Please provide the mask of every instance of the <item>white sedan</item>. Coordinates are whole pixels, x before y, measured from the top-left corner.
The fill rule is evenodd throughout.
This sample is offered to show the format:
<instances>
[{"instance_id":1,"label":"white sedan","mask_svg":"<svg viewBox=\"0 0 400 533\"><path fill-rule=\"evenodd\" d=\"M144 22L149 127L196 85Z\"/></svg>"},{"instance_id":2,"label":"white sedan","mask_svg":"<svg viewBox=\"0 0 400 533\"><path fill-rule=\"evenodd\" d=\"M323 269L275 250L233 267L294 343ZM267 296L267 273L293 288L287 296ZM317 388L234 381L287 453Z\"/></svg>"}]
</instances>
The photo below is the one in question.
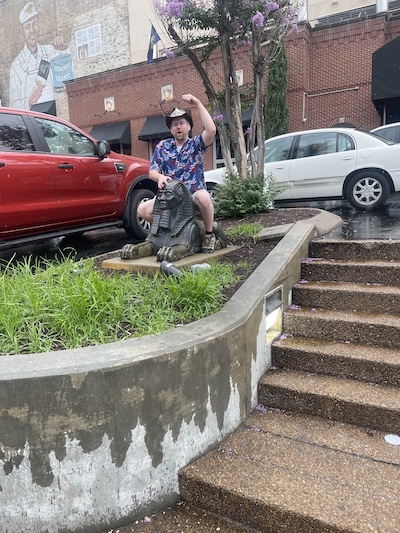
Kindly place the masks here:
<instances>
[{"instance_id":1,"label":"white sedan","mask_svg":"<svg viewBox=\"0 0 400 533\"><path fill-rule=\"evenodd\" d=\"M277 200L347 199L356 208L365 211L371 211L383 205L391 193L400 191L400 145L366 132L345 128L327 128L290 133L271 138L265 142L265 155L264 176L272 175L279 187L285 187L284 191L277 196ZM226 174L224 167L205 172L205 178L209 191L217 184L222 183Z\"/></svg>"}]
</instances>

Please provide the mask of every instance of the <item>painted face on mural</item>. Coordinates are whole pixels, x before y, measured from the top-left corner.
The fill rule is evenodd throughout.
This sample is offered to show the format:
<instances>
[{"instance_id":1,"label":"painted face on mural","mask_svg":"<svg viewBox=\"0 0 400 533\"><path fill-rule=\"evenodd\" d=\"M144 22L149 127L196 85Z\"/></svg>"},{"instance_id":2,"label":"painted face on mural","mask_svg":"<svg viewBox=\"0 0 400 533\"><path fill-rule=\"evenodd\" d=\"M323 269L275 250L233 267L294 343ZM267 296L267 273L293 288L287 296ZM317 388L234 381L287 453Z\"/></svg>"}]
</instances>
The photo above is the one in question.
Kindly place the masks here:
<instances>
[{"instance_id":1,"label":"painted face on mural","mask_svg":"<svg viewBox=\"0 0 400 533\"><path fill-rule=\"evenodd\" d=\"M27 46L32 53L36 52L39 32L39 28L38 17L36 16L31 19L25 23L21 25L22 32Z\"/></svg>"}]
</instances>

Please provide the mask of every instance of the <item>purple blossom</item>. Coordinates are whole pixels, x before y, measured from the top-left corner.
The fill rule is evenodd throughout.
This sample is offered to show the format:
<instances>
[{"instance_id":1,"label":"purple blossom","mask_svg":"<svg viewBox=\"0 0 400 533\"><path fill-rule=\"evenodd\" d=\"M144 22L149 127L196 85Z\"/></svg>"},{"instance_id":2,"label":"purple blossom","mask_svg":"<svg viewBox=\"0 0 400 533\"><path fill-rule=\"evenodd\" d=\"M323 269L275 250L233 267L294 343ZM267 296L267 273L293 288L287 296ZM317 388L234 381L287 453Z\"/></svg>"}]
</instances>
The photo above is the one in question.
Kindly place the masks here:
<instances>
[{"instance_id":1,"label":"purple blossom","mask_svg":"<svg viewBox=\"0 0 400 533\"><path fill-rule=\"evenodd\" d=\"M279 5L275 2L267 2L267 8L269 12L271 12L275 11L279 9Z\"/></svg>"},{"instance_id":2,"label":"purple blossom","mask_svg":"<svg viewBox=\"0 0 400 533\"><path fill-rule=\"evenodd\" d=\"M163 55L164 54L167 59L171 59L175 57L175 55L173 51L166 48L165 47L162 51Z\"/></svg>"},{"instance_id":3,"label":"purple blossom","mask_svg":"<svg viewBox=\"0 0 400 533\"><path fill-rule=\"evenodd\" d=\"M184 2L180 2L168 1L165 6L160 5L159 3L157 7L162 15L171 18L181 18L183 9L184 7Z\"/></svg>"},{"instance_id":4,"label":"purple blossom","mask_svg":"<svg viewBox=\"0 0 400 533\"><path fill-rule=\"evenodd\" d=\"M221 114L217 115L216 115L212 117L214 122L221 122L222 124L223 120L223 115Z\"/></svg>"},{"instance_id":5,"label":"purple blossom","mask_svg":"<svg viewBox=\"0 0 400 533\"><path fill-rule=\"evenodd\" d=\"M251 127L248 127L246 130L245 134L250 134L252 131Z\"/></svg>"},{"instance_id":6,"label":"purple blossom","mask_svg":"<svg viewBox=\"0 0 400 533\"><path fill-rule=\"evenodd\" d=\"M288 338L292 337L292 334L282 333L279 338L280 340L284 340Z\"/></svg>"},{"instance_id":7,"label":"purple blossom","mask_svg":"<svg viewBox=\"0 0 400 533\"><path fill-rule=\"evenodd\" d=\"M255 15L252 17L252 21L255 27L262 27L264 24L264 18L263 14L258 11L257 11Z\"/></svg>"}]
</instances>

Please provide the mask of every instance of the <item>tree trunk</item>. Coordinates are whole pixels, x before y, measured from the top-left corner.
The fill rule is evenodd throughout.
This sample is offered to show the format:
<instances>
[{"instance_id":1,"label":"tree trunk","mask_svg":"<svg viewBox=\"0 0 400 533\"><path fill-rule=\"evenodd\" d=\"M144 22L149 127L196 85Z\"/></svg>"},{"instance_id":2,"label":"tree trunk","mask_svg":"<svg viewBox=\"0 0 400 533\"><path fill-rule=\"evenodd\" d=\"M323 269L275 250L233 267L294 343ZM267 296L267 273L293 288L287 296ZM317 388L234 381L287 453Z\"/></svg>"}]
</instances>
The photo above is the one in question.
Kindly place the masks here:
<instances>
[{"instance_id":1,"label":"tree trunk","mask_svg":"<svg viewBox=\"0 0 400 533\"><path fill-rule=\"evenodd\" d=\"M247 163L246 144L243 131L241 111L241 101L231 49L229 38L227 35L222 35L221 44L221 52L224 71L225 83L225 90L226 110L228 119L229 129L231 136L231 141L234 149L235 163L238 173L243 179L247 179Z\"/></svg>"},{"instance_id":2,"label":"tree trunk","mask_svg":"<svg viewBox=\"0 0 400 533\"><path fill-rule=\"evenodd\" d=\"M260 50L261 40L262 34L260 28L253 28L253 62L254 84L255 91L254 104L250 127L251 127L249 148L252 173L254 177L264 173L265 136L264 121L264 104L265 98L264 83L265 59ZM255 161L254 150L256 143L258 147L257 157Z\"/></svg>"},{"instance_id":3,"label":"tree trunk","mask_svg":"<svg viewBox=\"0 0 400 533\"><path fill-rule=\"evenodd\" d=\"M192 62L195 69L198 73L202 80L207 97L211 105L213 115L220 115L220 109L217 96L207 72L193 50L189 48L184 48L183 43L172 25L168 25L168 32L171 38L180 46L185 50L185 53ZM227 171L228 175L234 173L234 167L231 156L229 135L224 125L216 123L219 135L221 147L222 155L224 159L226 171Z\"/></svg>"}]
</instances>

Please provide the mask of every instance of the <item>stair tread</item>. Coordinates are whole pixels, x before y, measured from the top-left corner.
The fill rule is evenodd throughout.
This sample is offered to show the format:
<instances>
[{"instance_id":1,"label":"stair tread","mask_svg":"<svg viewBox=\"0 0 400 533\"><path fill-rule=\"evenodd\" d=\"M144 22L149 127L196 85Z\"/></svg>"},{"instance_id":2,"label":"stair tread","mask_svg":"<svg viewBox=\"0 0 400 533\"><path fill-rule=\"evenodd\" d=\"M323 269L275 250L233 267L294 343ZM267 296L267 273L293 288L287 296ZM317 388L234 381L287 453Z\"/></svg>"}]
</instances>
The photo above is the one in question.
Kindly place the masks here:
<instances>
[{"instance_id":1,"label":"stair tread","mask_svg":"<svg viewBox=\"0 0 400 533\"><path fill-rule=\"evenodd\" d=\"M275 520L279 519L281 524L286 512L292 525L291 529L282 527L279 531L319 531L396 532L400 521L399 450L385 442L381 432L372 432L344 424L332 423L313 417L267 409L253 413L241 428L230 436L221 446L194 463L183 469L184 484L202 484L212 486L208 498L206 491L199 487L200 494L193 496L202 498L202 507L218 511L218 505L232 517L245 511L251 526L256 527L258 521L273 530ZM310 528L304 529L305 522ZM262 514L261 508L268 510ZM299 528L294 526L299 520Z\"/></svg>"},{"instance_id":2,"label":"stair tread","mask_svg":"<svg viewBox=\"0 0 400 533\"><path fill-rule=\"evenodd\" d=\"M399 315L385 314L380 315L363 311L350 309L338 310L321 308L317 307L313 308L299 306L295 304L291 304L285 311L285 315L296 315L299 317L304 316L333 321L338 321L338 320L364 324L367 322L372 324L385 326L400 327L400 320Z\"/></svg>"},{"instance_id":3,"label":"stair tread","mask_svg":"<svg viewBox=\"0 0 400 533\"><path fill-rule=\"evenodd\" d=\"M259 382L261 386L271 386L283 388L287 388L296 392L334 398L339 401L369 405L390 410L396 412L400 412L400 389L396 387L363 382L352 379L345 379L340 377L293 370L278 370L271 370L262 376Z\"/></svg>"},{"instance_id":4,"label":"stair tread","mask_svg":"<svg viewBox=\"0 0 400 533\"><path fill-rule=\"evenodd\" d=\"M258 428L262 431L286 438L308 443L317 446L335 450L380 462L400 466L400 447L388 444L385 440L385 432L374 430L360 426L329 420L311 415L296 413L289 411L269 408L259 405L245 422L244 426L251 428Z\"/></svg>"},{"instance_id":5,"label":"stair tread","mask_svg":"<svg viewBox=\"0 0 400 533\"><path fill-rule=\"evenodd\" d=\"M357 239L353 240L333 239L328 239L324 237L322 240L316 239L310 243L310 256L317 257L321 255L334 259L343 256L347 258L352 257L356 259L376 257L381 259L392 260L390 259L400 260L400 240L376 239L361 240Z\"/></svg>"},{"instance_id":6,"label":"stair tread","mask_svg":"<svg viewBox=\"0 0 400 533\"><path fill-rule=\"evenodd\" d=\"M296 350L307 350L307 352L316 353L322 352L327 355L334 357L341 357L360 360L376 361L378 363L382 363L393 366L400 366L400 351L388 348L363 344L346 342L338 342L310 337L296 336L286 334L282 334L274 343L275 345Z\"/></svg>"},{"instance_id":7,"label":"stair tread","mask_svg":"<svg viewBox=\"0 0 400 533\"><path fill-rule=\"evenodd\" d=\"M294 285L294 288L308 290L334 290L340 292L350 292L361 293L368 292L373 293L394 295L395 296L400 295L400 287L396 286L386 285L378 283L359 283L342 281L314 281L302 280Z\"/></svg>"},{"instance_id":8,"label":"stair tread","mask_svg":"<svg viewBox=\"0 0 400 533\"><path fill-rule=\"evenodd\" d=\"M389 268L400 268L400 260L396 260L372 259L359 260L339 258L308 257L301 262L304 264L308 264L335 265L346 266L350 265L359 267L364 268L365 266Z\"/></svg>"}]
</instances>

